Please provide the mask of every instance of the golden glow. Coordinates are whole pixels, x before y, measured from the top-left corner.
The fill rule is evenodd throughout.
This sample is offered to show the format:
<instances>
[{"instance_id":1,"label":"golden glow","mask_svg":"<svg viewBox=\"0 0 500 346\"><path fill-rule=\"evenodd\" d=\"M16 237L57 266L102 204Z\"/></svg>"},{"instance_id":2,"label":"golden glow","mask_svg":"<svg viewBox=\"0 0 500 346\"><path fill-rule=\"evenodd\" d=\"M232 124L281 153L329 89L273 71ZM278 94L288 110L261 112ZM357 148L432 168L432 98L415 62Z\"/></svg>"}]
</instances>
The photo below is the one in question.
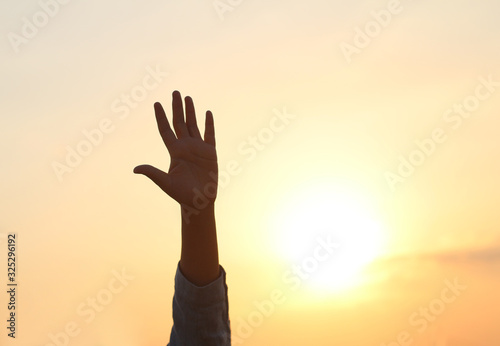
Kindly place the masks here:
<instances>
[{"instance_id":1,"label":"golden glow","mask_svg":"<svg viewBox=\"0 0 500 346\"><path fill-rule=\"evenodd\" d=\"M297 275L303 282L304 286L312 289L335 292L361 284L363 268L383 253L384 245L384 236L380 225L370 211L364 198L353 189L345 188L339 183L316 181L291 194L286 196L273 221L273 228L277 229L277 250L280 256L295 266Z\"/></svg>"},{"instance_id":2,"label":"golden glow","mask_svg":"<svg viewBox=\"0 0 500 346\"><path fill-rule=\"evenodd\" d=\"M136 164L152 164L166 171L170 157L157 130L152 104L161 101L171 121L171 92L176 89L194 99L200 131L204 130L204 111L210 109L214 115L219 166L220 190L215 204L220 263L227 271L229 310L234 340L241 339L245 346L278 345L352 346L394 344L435 345L446 335L449 345L500 345L498 323L500 276L500 199L498 130L500 126L499 1L401 1L402 10L374 37L356 34L376 24L373 13L387 21L387 1L58 1L38 1L0 2L3 30L0 115L2 167L0 245L1 289L6 290L6 233L15 231L19 236L18 336L12 340L6 336L7 292L0 293L1 345L54 345L48 334L60 335L73 320L82 332L68 341L69 346L166 345L170 334L175 273L181 250L180 206L147 179L132 174ZM123 270L136 278L89 323L77 313L78 306L107 287L112 270ZM432 321L424 332L408 319L439 298L446 281L456 278L469 288ZM385 173L400 174L401 155L406 159L440 128L446 137L412 173L404 172L392 192ZM313 262L318 240L330 235L339 246L323 261ZM271 122L275 109L293 115L287 126ZM257 326L260 310L267 309L277 289L284 295ZM354 45L350 64L340 48L343 43L364 45L359 51ZM115 130L100 137L95 130L107 118ZM305 264L310 271L302 279L292 270ZM214 7L215 3L228 5L222 21ZM54 162L64 166L61 182L54 170ZM464 107L475 108L475 92L480 91L479 109L470 112ZM89 155L77 159L71 152L79 147ZM491 80L484 89L479 79ZM17 54L11 40L19 43Z\"/></svg>"}]
</instances>

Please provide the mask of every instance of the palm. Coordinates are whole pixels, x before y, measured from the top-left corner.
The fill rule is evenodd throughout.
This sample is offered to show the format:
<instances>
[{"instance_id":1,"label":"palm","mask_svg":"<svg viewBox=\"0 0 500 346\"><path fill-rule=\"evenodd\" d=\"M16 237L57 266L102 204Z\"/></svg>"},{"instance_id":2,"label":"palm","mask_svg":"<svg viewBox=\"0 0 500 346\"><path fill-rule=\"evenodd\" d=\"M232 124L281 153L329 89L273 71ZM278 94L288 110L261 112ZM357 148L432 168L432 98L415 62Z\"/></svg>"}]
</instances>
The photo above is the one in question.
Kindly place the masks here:
<instances>
[{"instance_id":1,"label":"palm","mask_svg":"<svg viewBox=\"0 0 500 346\"><path fill-rule=\"evenodd\" d=\"M197 126L193 102L191 98L186 97L186 121L184 121L184 113L180 93L176 91L173 94L173 122L175 133L171 129L163 109L159 103L155 103L155 114L160 134L171 156L171 162L168 174L152 166L142 165L135 168L133 172L144 174L152 180L170 196L182 205L194 206L196 196L202 194L211 202L215 201L217 186L217 177L218 171L213 120L212 112L207 112L206 119L204 139L202 139Z\"/></svg>"},{"instance_id":2,"label":"palm","mask_svg":"<svg viewBox=\"0 0 500 346\"><path fill-rule=\"evenodd\" d=\"M205 195L209 200L215 200L211 186L217 186L217 160L215 148L199 139L191 138L186 138L177 141L170 150L171 158L171 162L168 174L170 178L172 188L169 195L181 204L185 204L192 205L195 197L195 191L199 191Z\"/></svg>"}]
</instances>

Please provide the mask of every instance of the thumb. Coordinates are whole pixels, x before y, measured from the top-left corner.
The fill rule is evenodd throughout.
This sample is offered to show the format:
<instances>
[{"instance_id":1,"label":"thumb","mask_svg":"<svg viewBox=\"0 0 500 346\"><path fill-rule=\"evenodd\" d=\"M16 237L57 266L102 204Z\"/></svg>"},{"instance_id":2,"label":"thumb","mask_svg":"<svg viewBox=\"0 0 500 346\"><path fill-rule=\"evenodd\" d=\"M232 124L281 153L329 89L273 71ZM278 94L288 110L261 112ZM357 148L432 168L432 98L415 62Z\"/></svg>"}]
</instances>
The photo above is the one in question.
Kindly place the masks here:
<instances>
[{"instance_id":1,"label":"thumb","mask_svg":"<svg viewBox=\"0 0 500 346\"><path fill-rule=\"evenodd\" d=\"M168 174L157 168L150 165L140 165L135 167L133 171L136 174L141 174L146 176L150 179L157 185L166 193L170 195L171 184L171 180Z\"/></svg>"}]
</instances>

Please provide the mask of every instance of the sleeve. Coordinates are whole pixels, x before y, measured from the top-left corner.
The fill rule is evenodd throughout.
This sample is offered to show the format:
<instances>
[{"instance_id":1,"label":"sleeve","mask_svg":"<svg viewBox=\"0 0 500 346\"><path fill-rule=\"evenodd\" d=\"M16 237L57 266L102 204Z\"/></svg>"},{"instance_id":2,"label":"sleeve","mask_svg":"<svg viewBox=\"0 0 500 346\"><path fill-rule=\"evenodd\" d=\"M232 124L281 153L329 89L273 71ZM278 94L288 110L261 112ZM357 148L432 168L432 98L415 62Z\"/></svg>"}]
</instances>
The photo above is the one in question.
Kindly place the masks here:
<instances>
[{"instance_id":1,"label":"sleeve","mask_svg":"<svg viewBox=\"0 0 500 346\"><path fill-rule=\"evenodd\" d=\"M173 325L168 346L186 346L190 345L217 346L231 346L231 341L230 324L228 314L228 300L226 278L225 270L220 265L220 275L216 280L205 286L199 287L187 280L182 273L178 264L175 277L175 291L173 299Z\"/></svg>"}]
</instances>

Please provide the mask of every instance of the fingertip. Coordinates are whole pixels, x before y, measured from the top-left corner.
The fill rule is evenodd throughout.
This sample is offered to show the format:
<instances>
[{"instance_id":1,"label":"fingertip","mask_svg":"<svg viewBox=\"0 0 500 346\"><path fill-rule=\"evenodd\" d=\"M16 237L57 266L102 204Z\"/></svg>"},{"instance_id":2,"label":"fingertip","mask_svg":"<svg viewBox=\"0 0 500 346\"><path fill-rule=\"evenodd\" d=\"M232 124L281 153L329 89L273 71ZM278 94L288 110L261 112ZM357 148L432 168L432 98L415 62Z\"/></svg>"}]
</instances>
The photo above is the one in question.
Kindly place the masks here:
<instances>
[{"instance_id":1,"label":"fingertip","mask_svg":"<svg viewBox=\"0 0 500 346\"><path fill-rule=\"evenodd\" d=\"M174 90L172 94L173 97L178 96L180 96L180 92L178 90Z\"/></svg>"},{"instance_id":2,"label":"fingertip","mask_svg":"<svg viewBox=\"0 0 500 346\"><path fill-rule=\"evenodd\" d=\"M209 109L206 113L206 120L207 124L212 125L212 127L214 123L214 119L213 114Z\"/></svg>"},{"instance_id":3,"label":"fingertip","mask_svg":"<svg viewBox=\"0 0 500 346\"><path fill-rule=\"evenodd\" d=\"M157 115L163 111L163 108L161 104L162 103L156 102L154 104L154 111L156 115Z\"/></svg>"},{"instance_id":4,"label":"fingertip","mask_svg":"<svg viewBox=\"0 0 500 346\"><path fill-rule=\"evenodd\" d=\"M133 170L133 173L138 174L143 174L145 166L146 165L138 165L140 166L136 166Z\"/></svg>"}]
</instances>

